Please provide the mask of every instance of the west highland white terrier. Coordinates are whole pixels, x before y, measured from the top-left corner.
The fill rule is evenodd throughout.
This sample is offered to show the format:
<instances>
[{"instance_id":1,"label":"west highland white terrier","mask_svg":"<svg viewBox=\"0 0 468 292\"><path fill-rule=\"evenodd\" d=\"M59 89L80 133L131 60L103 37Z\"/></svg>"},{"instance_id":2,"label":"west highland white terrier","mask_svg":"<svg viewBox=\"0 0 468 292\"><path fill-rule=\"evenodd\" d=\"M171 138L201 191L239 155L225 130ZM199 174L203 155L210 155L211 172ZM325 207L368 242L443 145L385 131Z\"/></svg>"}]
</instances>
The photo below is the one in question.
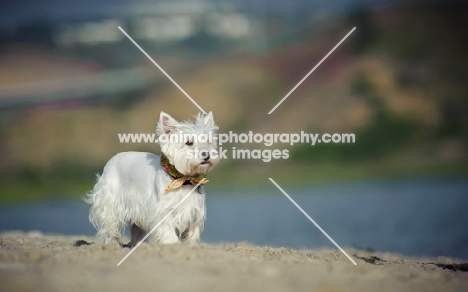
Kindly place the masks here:
<instances>
[{"instance_id":1,"label":"west highland white terrier","mask_svg":"<svg viewBox=\"0 0 468 292\"><path fill-rule=\"evenodd\" d=\"M200 186L197 190L193 191L176 210L171 210L219 163L219 157L217 151L217 132L218 128L215 124L212 113L197 115L195 122L178 122L166 113L162 112L156 130L163 155L159 156L150 153L140 152L125 152L119 153L109 160L92 191L87 194L85 201L91 205L89 219L97 230L97 236L105 245L115 240L120 243L121 232L126 224L130 224L131 241L127 246L132 248L170 212L172 212L151 235L150 240L165 244L173 244L181 241L191 245L199 243L206 218L205 195L204 188ZM202 183L207 183L206 178Z\"/></svg>"}]
</instances>

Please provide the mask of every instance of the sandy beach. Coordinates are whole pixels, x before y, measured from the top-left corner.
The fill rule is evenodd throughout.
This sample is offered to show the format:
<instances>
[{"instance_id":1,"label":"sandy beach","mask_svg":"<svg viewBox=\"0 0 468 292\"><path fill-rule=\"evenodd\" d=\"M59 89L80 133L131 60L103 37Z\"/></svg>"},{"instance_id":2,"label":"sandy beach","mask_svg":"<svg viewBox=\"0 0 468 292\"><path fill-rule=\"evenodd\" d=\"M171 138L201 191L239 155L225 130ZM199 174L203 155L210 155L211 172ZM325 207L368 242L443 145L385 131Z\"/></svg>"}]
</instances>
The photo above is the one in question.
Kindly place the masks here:
<instances>
[{"instance_id":1,"label":"sandy beach","mask_svg":"<svg viewBox=\"0 0 468 292\"><path fill-rule=\"evenodd\" d=\"M130 251L115 244L105 245L97 244L94 237L47 235L33 231L0 233L0 291L133 291L137 290L154 291L466 291L468 284L468 265L457 259L443 257L433 258L411 258L389 253L373 252L350 249L345 250L358 262L356 267L337 250L330 249L302 250L256 246L245 243L227 243L215 245L202 244L198 247L193 248L182 245L165 246L149 243L144 243L118 267L117 263ZM78 239L94 244L89 245L73 246Z\"/></svg>"}]
</instances>

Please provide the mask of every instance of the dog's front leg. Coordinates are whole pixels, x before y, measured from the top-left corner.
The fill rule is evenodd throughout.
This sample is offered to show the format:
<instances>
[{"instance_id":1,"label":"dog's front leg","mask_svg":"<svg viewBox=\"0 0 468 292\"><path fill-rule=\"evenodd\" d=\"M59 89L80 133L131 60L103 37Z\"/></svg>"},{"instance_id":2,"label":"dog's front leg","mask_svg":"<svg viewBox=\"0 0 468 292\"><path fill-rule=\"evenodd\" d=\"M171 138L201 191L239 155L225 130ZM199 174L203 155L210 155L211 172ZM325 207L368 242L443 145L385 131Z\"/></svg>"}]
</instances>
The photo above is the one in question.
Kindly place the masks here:
<instances>
[{"instance_id":1,"label":"dog's front leg","mask_svg":"<svg viewBox=\"0 0 468 292\"><path fill-rule=\"evenodd\" d=\"M191 246L195 246L199 244L200 242L200 229L199 225L197 225L190 229L190 230L185 242L186 243Z\"/></svg>"},{"instance_id":2,"label":"dog's front leg","mask_svg":"<svg viewBox=\"0 0 468 292\"><path fill-rule=\"evenodd\" d=\"M176 229L172 224L168 223L162 223L156 230L154 233L153 237L152 237L154 242L155 241L162 244L175 244L180 242L178 236L176 232Z\"/></svg>"}]
</instances>

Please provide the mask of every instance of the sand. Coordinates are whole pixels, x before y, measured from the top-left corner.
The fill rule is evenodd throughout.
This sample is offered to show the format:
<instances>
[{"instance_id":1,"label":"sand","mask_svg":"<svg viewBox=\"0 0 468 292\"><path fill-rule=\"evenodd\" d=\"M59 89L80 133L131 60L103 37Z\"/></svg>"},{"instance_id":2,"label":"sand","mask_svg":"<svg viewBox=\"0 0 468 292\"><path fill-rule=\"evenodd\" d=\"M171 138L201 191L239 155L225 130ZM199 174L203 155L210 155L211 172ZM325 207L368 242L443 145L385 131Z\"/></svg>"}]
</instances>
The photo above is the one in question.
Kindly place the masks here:
<instances>
[{"instance_id":1,"label":"sand","mask_svg":"<svg viewBox=\"0 0 468 292\"><path fill-rule=\"evenodd\" d=\"M189 247L182 245L163 246L151 243L144 243L119 266L116 264L130 251L116 244L104 245L97 243L93 237L75 236L44 235L39 232L9 232L0 234L0 291L141 291L337 291L468 291L468 265L457 259L441 257L437 258L412 258L390 253L373 252L350 249L345 250L358 262L356 267L337 250L330 249L304 250L255 246L247 243L202 244L197 247ZM72 246L78 239L96 243L90 245Z\"/></svg>"}]
</instances>

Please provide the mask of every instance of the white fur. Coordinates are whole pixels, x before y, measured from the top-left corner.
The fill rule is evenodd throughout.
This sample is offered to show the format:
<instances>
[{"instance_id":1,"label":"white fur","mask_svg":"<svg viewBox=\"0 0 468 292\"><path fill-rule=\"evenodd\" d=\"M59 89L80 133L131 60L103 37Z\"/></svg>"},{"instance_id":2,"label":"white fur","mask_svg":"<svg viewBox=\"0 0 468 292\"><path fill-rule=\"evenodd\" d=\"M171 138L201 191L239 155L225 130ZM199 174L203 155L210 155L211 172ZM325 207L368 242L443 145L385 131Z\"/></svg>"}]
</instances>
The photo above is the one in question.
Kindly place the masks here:
<instances>
[{"instance_id":1,"label":"white fur","mask_svg":"<svg viewBox=\"0 0 468 292\"><path fill-rule=\"evenodd\" d=\"M150 153L138 152L122 152L111 158L105 166L102 176L98 176L98 180L92 191L88 193L85 201L91 204L89 219L97 230L97 236L105 245L113 240L119 241L124 226L128 223L135 224L147 233L195 186L188 185L166 192L165 187L174 179L160 166L160 157ZM200 236L206 219L205 194L195 191L151 234L151 240L166 244L179 243L180 239L176 233L176 229L181 233L187 229L187 235L183 240L192 246L200 241ZM213 151L217 149L217 139L210 142L202 143L195 141L193 145L189 146L184 141L160 143L161 149L178 171L186 175L207 174L219 161L219 157L210 157L205 164L203 158L197 156L190 159L186 152L197 148L203 151ZM200 134L211 134L215 137L217 129L211 112L206 115L197 114L195 123L187 122L178 122L162 111L156 133L172 135L181 133Z\"/></svg>"}]
</instances>

